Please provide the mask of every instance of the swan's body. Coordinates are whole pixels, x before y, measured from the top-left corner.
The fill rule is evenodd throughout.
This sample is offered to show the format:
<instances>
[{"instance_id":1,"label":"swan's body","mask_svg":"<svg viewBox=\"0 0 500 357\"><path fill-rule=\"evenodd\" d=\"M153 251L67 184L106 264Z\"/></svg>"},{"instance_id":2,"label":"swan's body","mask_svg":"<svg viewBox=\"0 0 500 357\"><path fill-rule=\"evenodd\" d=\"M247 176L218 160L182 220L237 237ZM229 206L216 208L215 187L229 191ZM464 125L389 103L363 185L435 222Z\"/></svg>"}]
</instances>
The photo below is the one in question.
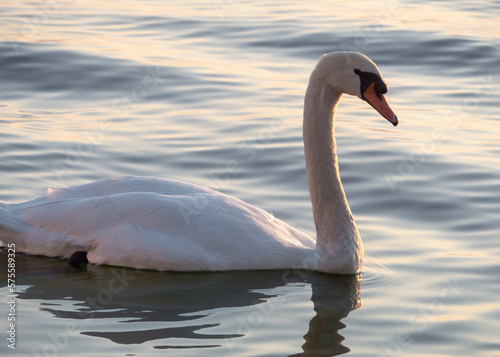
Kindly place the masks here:
<instances>
[{"instance_id":1,"label":"swan's body","mask_svg":"<svg viewBox=\"0 0 500 357\"><path fill-rule=\"evenodd\" d=\"M333 115L342 93L352 94L366 100L396 126L397 119L382 95L387 89L375 64L362 54L347 52L336 52L322 57L312 74L305 99L303 128L307 175L317 233L316 241L262 210L235 198L209 189L177 181L143 177L125 177L102 180L87 184L63 189L49 189L48 195L20 204L0 203L0 239L4 244L15 243L17 251L31 254L68 257L77 251L85 251L91 263L160 270L185 271L204 271L306 268L325 272L351 274L358 272L362 267L363 247L345 196L339 176L333 131Z\"/></svg>"},{"instance_id":2,"label":"swan's body","mask_svg":"<svg viewBox=\"0 0 500 357\"><path fill-rule=\"evenodd\" d=\"M99 264L120 265L147 269L187 271L257 269L265 266L269 269L288 268L306 250L313 250L315 243L311 238L276 219L264 211L235 198L209 189L176 181L144 177L123 177L104 180L60 190L49 190L48 195L23 204L7 206L11 216L16 217L11 223L17 236L15 240L17 250L34 254L53 256L68 256L77 251L88 251L88 261ZM259 254L255 254L256 247L260 248ZM32 242L44 242L39 245ZM282 259L275 259L281 255Z\"/></svg>"}]
</instances>

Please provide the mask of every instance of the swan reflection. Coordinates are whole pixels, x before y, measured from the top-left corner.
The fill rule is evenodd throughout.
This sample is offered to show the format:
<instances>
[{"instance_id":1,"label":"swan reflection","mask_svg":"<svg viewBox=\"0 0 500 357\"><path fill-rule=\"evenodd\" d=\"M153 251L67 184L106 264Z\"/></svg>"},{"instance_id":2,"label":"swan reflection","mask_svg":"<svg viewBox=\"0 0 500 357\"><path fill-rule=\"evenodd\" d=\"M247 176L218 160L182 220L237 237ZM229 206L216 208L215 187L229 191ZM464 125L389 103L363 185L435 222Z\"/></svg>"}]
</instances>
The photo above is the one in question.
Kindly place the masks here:
<instances>
[{"instance_id":1,"label":"swan reflection","mask_svg":"<svg viewBox=\"0 0 500 357\"><path fill-rule=\"evenodd\" d=\"M351 311L361 306L359 276L338 276L305 271L265 271L209 273L170 273L88 265L87 270L81 271L58 259L29 256L17 254L17 284L26 287L19 295L18 300L42 300L40 310L47 313L47 319L54 317L66 319L77 326L79 332L83 335L106 339L116 344L127 345L151 342L154 349L206 349L223 354L237 344L245 345L245 336L254 329L265 328L263 320L272 319L277 306L285 301L287 293L295 287L312 290L312 301L315 314L311 319L308 326L293 326L293 331L307 331L301 351L294 356L329 356L342 354L350 351L343 343L344 337L338 332L346 326L341 322ZM246 326L234 329L234 319L249 322ZM6 267L7 255L5 250L0 252L0 264ZM290 342L273 338L273 344L287 346ZM290 326L283 326L284 331L289 330ZM272 336L273 330L265 332ZM296 310L290 310L291 317ZM253 313L248 314L250 306ZM5 287L4 281L0 287Z\"/></svg>"}]
</instances>

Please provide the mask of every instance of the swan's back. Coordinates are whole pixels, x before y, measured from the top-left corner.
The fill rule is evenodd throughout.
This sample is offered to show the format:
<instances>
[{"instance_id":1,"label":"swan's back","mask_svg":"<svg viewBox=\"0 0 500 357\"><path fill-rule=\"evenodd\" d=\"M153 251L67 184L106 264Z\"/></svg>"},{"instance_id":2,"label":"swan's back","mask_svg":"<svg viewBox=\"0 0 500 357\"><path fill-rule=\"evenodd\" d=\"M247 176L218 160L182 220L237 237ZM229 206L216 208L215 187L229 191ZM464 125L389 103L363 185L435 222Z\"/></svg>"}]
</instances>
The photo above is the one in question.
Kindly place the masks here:
<instances>
[{"instance_id":1,"label":"swan's back","mask_svg":"<svg viewBox=\"0 0 500 357\"><path fill-rule=\"evenodd\" d=\"M314 240L264 211L235 198L206 188L177 181L145 177L120 177L62 189L49 189L46 196L22 204L2 206L6 213L0 213L0 227L5 225L1 223L9 217L9 232L2 241L16 241L17 249L26 253L67 257L79 250L87 251L89 261L94 263L160 270L191 271L199 270L276 269L295 267L315 246Z\"/></svg>"}]
</instances>

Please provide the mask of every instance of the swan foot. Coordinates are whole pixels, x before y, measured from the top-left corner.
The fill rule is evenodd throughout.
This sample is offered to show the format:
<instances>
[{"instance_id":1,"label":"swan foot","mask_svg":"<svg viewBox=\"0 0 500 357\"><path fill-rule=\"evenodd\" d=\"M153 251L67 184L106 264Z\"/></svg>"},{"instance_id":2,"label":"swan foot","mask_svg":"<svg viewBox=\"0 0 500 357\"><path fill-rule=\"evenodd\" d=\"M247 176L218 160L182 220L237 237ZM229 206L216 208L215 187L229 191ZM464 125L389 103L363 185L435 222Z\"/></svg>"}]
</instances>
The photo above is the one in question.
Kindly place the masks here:
<instances>
[{"instance_id":1,"label":"swan foot","mask_svg":"<svg viewBox=\"0 0 500 357\"><path fill-rule=\"evenodd\" d=\"M69 264L73 267L78 268L82 268L82 265L88 264L89 262L87 258L87 252L82 251L78 251L74 253L73 253L69 259Z\"/></svg>"}]
</instances>

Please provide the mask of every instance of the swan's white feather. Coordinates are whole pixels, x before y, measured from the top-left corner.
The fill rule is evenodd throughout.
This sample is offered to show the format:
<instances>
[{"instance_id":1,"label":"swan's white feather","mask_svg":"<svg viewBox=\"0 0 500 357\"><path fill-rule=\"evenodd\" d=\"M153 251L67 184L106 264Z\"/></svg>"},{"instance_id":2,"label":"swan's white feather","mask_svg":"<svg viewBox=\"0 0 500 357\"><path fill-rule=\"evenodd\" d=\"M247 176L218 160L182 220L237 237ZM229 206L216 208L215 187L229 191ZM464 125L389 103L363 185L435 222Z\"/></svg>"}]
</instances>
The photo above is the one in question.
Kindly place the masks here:
<instances>
[{"instance_id":1,"label":"swan's white feather","mask_svg":"<svg viewBox=\"0 0 500 357\"><path fill-rule=\"evenodd\" d=\"M149 269L184 271L254 269L277 269L298 266L304 256L315 248L315 241L311 238L264 211L233 197L202 187L177 181L146 177L120 177L62 189L49 189L46 196L22 204L6 206L14 225L5 240L17 242L19 251L33 254L68 257L77 250L87 251L89 261L93 263L125 266Z\"/></svg>"}]
</instances>

